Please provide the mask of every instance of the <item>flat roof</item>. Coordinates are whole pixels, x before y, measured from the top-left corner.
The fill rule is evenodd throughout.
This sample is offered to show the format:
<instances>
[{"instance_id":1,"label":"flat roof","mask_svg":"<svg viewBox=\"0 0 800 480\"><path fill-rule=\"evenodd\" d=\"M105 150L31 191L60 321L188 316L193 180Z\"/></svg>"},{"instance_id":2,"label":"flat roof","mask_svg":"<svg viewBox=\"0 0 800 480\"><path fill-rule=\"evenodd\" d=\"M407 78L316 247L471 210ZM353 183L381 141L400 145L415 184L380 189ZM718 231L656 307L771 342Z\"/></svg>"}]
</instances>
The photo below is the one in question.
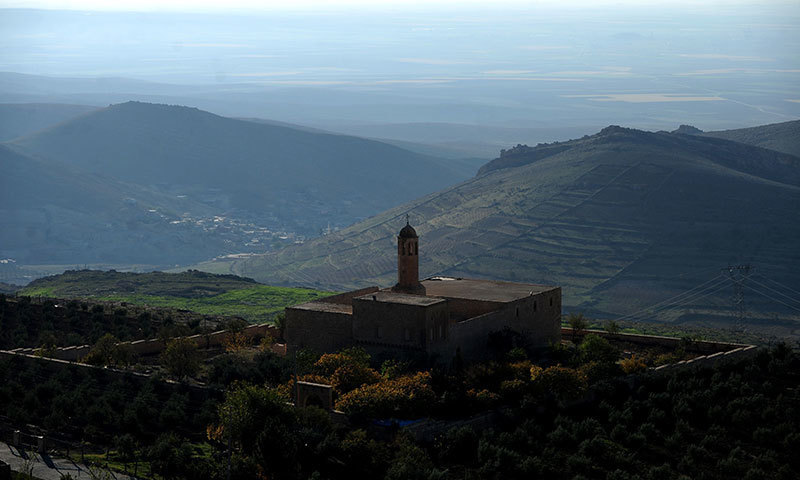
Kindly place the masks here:
<instances>
[{"instance_id":1,"label":"flat roof","mask_svg":"<svg viewBox=\"0 0 800 480\"><path fill-rule=\"evenodd\" d=\"M425 288L427 296L499 302L509 302L533 295L557 289L558 287L554 286L509 282L488 280L445 277L432 277L421 282Z\"/></svg>"},{"instance_id":2,"label":"flat roof","mask_svg":"<svg viewBox=\"0 0 800 480\"><path fill-rule=\"evenodd\" d=\"M445 302L444 299L427 296L400 293L387 290L382 290L374 293L357 297L353 300L366 301L372 301L388 303L394 303L408 305L423 306L427 306Z\"/></svg>"},{"instance_id":3,"label":"flat roof","mask_svg":"<svg viewBox=\"0 0 800 480\"><path fill-rule=\"evenodd\" d=\"M292 306L286 308L301 310L336 313L352 315L352 304L341 304L318 301L313 301Z\"/></svg>"}]
</instances>

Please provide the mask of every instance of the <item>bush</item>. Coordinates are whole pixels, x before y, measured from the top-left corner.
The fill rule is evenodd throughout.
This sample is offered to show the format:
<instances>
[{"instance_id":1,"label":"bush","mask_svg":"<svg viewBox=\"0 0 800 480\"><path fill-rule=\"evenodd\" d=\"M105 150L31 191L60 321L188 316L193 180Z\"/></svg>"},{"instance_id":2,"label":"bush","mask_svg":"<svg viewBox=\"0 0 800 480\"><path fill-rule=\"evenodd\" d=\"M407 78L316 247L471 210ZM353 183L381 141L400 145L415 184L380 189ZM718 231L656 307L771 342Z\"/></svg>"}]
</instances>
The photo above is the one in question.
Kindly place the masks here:
<instances>
[{"instance_id":1,"label":"bush","mask_svg":"<svg viewBox=\"0 0 800 480\"><path fill-rule=\"evenodd\" d=\"M379 383L358 388L342 396L336 404L337 408L349 414L373 418L390 417L414 417L427 413L436 399L436 395L430 385L431 375L427 372L420 372L413 375L405 376L392 380L386 380Z\"/></svg>"},{"instance_id":2,"label":"bush","mask_svg":"<svg viewBox=\"0 0 800 480\"><path fill-rule=\"evenodd\" d=\"M168 343L166 349L161 356L161 360L163 365L171 375L177 378L182 379L196 375L200 367L202 357L195 342L186 338L178 338Z\"/></svg>"},{"instance_id":3,"label":"bush","mask_svg":"<svg viewBox=\"0 0 800 480\"><path fill-rule=\"evenodd\" d=\"M576 399L582 396L587 390L587 381L586 376L574 369L558 366L553 366L543 370L533 381L535 389L541 394L551 394L561 400L567 400Z\"/></svg>"},{"instance_id":4,"label":"bush","mask_svg":"<svg viewBox=\"0 0 800 480\"><path fill-rule=\"evenodd\" d=\"M606 339L595 334L586 335L578 348L579 356L582 362L587 363L591 362L610 363L616 362L619 356L619 352Z\"/></svg>"}]
</instances>

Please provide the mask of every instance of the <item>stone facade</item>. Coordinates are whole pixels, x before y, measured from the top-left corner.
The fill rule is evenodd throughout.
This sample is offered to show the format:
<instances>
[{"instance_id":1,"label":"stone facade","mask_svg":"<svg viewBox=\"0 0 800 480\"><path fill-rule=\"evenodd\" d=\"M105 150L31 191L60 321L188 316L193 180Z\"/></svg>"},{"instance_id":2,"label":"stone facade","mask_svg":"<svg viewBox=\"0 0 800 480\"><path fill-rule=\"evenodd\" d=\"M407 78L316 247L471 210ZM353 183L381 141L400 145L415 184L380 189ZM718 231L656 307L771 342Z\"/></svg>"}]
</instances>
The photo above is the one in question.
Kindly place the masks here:
<instances>
[{"instance_id":1,"label":"stone facade","mask_svg":"<svg viewBox=\"0 0 800 480\"><path fill-rule=\"evenodd\" d=\"M418 237L411 225L406 225L398 236L398 283L390 289L372 287L286 308L286 324L284 334L289 350L309 348L319 352L333 352L349 346L359 345L374 354L422 353L447 362L458 354L464 359L477 359L485 355L489 336L494 332L510 330L520 335L529 347L542 347L561 339L561 291L559 287L484 280L441 277L430 278L420 282L418 278Z\"/></svg>"}]
</instances>

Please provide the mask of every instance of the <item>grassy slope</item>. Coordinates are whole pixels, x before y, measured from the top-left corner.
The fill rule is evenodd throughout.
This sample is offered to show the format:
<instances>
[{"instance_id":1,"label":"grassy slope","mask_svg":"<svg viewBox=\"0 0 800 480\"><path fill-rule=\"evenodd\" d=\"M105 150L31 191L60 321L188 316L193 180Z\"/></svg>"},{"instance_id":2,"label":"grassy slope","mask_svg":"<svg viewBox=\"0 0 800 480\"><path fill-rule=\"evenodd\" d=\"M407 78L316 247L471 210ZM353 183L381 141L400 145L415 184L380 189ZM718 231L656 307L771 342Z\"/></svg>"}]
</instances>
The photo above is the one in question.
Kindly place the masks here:
<instances>
[{"instance_id":1,"label":"grassy slope","mask_svg":"<svg viewBox=\"0 0 800 480\"><path fill-rule=\"evenodd\" d=\"M342 289L373 284L390 285L395 275L394 239L407 211L421 236L421 276L444 275L490 278L563 285L566 311L579 309L600 313L628 313L684 291L718 274L729 263L754 262L774 279L796 287L792 272L800 263L796 243L800 235L796 214L800 207L800 169L793 157L723 140L612 129L594 137L570 142L570 149L516 168L500 169L373 217L335 234L272 254L214 266L258 279L269 278L272 283ZM731 292L721 289L718 294L688 307L694 311L727 314ZM675 311L665 317L676 321ZM773 180L755 176L756 171ZM754 304L749 308L772 308Z\"/></svg>"},{"instance_id":2,"label":"grassy slope","mask_svg":"<svg viewBox=\"0 0 800 480\"><path fill-rule=\"evenodd\" d=\"M327 296L327 292L299 288L275 287L259 284L252 280L228 275L216 275L195 271L173 274L160 272L140 273L85 271L68 271L63 274L36 280L20 291L20 295L43 296L61 298L83 298L90 297L97 300L128 302L134 304L190 310L202 314L240 316L252 322L263 322L287 306Z\"/></svg>"}]
</instances>

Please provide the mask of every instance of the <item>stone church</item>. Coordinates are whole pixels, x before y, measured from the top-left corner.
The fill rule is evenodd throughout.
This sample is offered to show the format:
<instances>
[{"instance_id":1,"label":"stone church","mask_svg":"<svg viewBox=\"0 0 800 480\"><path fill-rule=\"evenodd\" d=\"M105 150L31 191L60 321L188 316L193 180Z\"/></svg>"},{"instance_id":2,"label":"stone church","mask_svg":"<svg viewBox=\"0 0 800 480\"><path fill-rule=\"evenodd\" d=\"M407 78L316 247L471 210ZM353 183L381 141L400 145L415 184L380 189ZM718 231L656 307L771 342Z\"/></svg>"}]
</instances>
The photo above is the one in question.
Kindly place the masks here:
<instances>
[{"instance_id":1,"label":"stone church","mask_svg":"<svg viewBox=\"0 0 800 480\"><path fill-rule=\"evenodd\" d=\"M397 235L398 282L391 288L371 287L341 294L287 308L284 336L290 350L309 348L321 353L332 352L351 346L359 346L373 354L393 355L424 354L449 362L458 352L465 361L485 356L489 334L508 329L521 335L530 347L541 347L560 340L561 310L561 287L485 280L442 277L419 280L419 238L414 228L407 223Z\"/></svg>"}]
</instances>

